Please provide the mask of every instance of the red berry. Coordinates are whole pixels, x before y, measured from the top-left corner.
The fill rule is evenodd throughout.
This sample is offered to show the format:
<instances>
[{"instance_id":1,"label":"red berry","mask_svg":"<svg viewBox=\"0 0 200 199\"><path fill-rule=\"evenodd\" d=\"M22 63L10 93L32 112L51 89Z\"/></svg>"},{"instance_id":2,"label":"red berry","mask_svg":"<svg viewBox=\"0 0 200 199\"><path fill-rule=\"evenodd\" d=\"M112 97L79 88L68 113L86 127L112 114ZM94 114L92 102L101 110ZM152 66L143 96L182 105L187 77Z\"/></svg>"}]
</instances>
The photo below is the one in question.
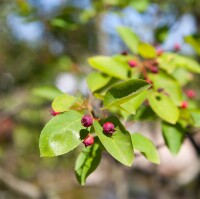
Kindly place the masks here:
<instances>
[{"instance_id":1,"label":"red berry","mask_svg":"<svg viewBox=\"0 0 200 199\"><path fill-rule=\"evenodd\" d=\"M103 131L108 134L112 134L116 131L115 130L114 128L115 128L113 123L109 122L105 122L107 123L104 123L103 127Z\"/></svg>"},{"instance_id":2,"label":"red berry","mask_svg":"<svg viewBox=\"0 0 200 199\"><path fill-rule=\"evenodd\" d=\"M128 61L129 66L132 68L136 67L137 66L137 62L135 60L132 60Z\"/></svg>"},{"instance_id":3,"label":"red berry","mask_svg":"<svg viewBox=\"0 0 200 199\"><path fill-rule=\"evenodd\" d=\"M181 104L181 108L184 109L186 109L188 106L188 102L187 101L183 101Z\"/></svg>"},{"instance_id":4,"label":"red berry","mask_svg":"<svg viewBox=\"0 0 200 199\"><path fill-rule=\"evenodd\" d=\"M61 113L59 112L57 112L52 109L51 111L51 115L54 116L58 115L59 114Z\"/></svg>"},{"instance_id":5,"label":"red berry","mask_svg":"<svg viewBox=\"0 0 200 199\"><path fill-rule=\"evenodd\" d=\"M92 135L88 134L88 136L84 139L83 144L86 146L84 147L90 146L94 144L94 137Z\"/></svg>"},{"instance_id":6,"label":"red berry","mask_svg":"<svg viewBox=\"0 0 200 199\"><path fill-rule=\"evenodd\" d=\"M181 48L179 44L177 42L174 46L174 51L177 51L175 52L180 51Z\"/></svg>"},{"instance_id":7,"label":"red berry","mask_svg":"<svg viewBox=\"0 0 200 199\"><path fill-rule=\"evenodd\" d=\"M88 115L84 115L81 120L81 122L84 127L88 127L92 125L93 123L93 118L92 117Z\"/></svg>"},{"instance_id":8,"label":"red berry","mask_svg":"<svg viewBox=\"0 0 200 199\"><path fill-rule=\"evenodd\" d=\"M194 90L190 89L185 92L188 98L192 98L196 97L196 92Z\"/></svg>"}]
</instances>

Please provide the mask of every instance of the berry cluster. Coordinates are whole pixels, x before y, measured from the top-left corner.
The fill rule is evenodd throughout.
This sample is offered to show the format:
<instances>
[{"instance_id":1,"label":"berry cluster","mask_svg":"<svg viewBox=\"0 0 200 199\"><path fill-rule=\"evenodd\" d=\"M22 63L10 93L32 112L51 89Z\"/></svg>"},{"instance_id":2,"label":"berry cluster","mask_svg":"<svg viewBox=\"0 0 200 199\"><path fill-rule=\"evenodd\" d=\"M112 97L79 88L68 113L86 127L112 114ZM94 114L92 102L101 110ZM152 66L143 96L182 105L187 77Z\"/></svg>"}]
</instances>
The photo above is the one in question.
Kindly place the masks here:
<instances>
[{"instance_id":1,"label":"berry cluster","mask_svg":"<svg viewBox=\"0 0 200 199\"><path fill-rule=\"evenodd\" d=\"M115 131L115 127L113 123L111 122L107 122L103 124L103 131L105 134L112 135ZM85 127L87 128L91 126L93 123L93 118L89 115L84 115L81 120L81 124ZM90 134L88 134L86 138L83 141L83 145L84 143L85 147L90 146L94 144L94 137Z\"/></svg>"}]
</instances>

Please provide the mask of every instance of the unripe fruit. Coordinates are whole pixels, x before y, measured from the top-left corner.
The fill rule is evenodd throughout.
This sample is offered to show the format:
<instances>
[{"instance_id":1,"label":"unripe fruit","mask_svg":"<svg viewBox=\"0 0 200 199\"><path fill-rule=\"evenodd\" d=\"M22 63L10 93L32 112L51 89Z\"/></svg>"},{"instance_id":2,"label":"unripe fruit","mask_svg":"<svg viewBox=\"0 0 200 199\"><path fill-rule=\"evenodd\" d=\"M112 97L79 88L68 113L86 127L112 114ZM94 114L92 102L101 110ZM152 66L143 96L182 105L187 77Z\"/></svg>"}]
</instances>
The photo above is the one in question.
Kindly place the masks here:
<instances>
[{"instance_id":1,"label":"unripe fruit","mask_svg":"<svg viewBox=\"0 0 200 199\"><path fill-rule=\"evenodd\" d=\"M81 122L84 127L88 127L92 125L93 123L93 118L92 117L88 115L84 115L81 120Z\"/></svg>"},{"instance_id":2,"label":"unripe fruit","mask_svg":"<svg viewBox=\"0 0 200 199\"><path fill-rule=\"evenodd\" d=\"M137 66L137 62L135 60L132 60L128 61L129 66L132 68L136 67Z\"/></svg>"},{"instance_id":3,"label":"unripe fruit","mask_svg":"<svg viewBox=\"0 0 200 199\"><path fill-rule=\"evenodd\" d=\"M84 147L90 146L94 144L94 137L92 135L88 134L88 136L84 139L83 144L86 146Z\"/></svg>"},{"instance_id":4,"label":"unripe fruit","mask_svg":"<svg viewBox=\"0 0 200 199\"><path fill-rule=\"evenodd\" d=\"M196 97L196 92L194 90L190 89L191 90L188 90L185 92L188 98L192 98Z\"/></svg>"},{"instance_id":5,"label":"unripe fruit","mask_svg":"<svg viewBox=\"0 0 200 199\"><path fill-rule=\"evenodd\" d=\"M186 109L188 106L188 102L187 101L183 101L181 104L181 108L184 109Z\"/></svg>"},{"instance_id":6,"label":"unripe fruit","mask_svg":"<svg viewBox=\"0 0 200 199\"><path fill-rule=\"evenodd\" d=\"M61 113L59 112L57 112L52 109L51 111L51 115L54 116L58 115L59 114Z\"/></svg>"},{"instance_id":7,"label":"unripe fruit","mask_svg":"<svg viewBox=\"0 0 200 199\"><path fill-rule=\"evenodd\" d=\"M103 131L108 134L112 134L116 131L115 130L114 128L115 128L113 123L109 122L105 122L107 123L104 123L103 127Z\"/></svg>"}]
</instances>

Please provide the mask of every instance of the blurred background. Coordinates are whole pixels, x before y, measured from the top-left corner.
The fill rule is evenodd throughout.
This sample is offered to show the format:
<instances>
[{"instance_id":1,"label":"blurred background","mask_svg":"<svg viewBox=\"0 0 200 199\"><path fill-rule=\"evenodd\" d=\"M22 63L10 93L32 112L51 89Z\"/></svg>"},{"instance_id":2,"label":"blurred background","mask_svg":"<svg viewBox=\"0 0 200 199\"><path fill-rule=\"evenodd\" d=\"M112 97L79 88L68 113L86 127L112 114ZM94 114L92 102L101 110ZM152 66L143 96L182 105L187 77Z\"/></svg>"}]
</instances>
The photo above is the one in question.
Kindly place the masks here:
<instances>
[{"instance_id":1,"label":"blurred background","mask_svg":"<svg viewBox=\"0 0 200 199\"><path fill-rule=\"evenodd\" d=\"M195 57L196 60L200 60L200 0L144 0L140 1L132 0L0 0L0 199L27 199L31 198L40 199L110 199L196 199L200 198L200 164L199 157L191 143L187 139L177 157L173 157L165 147L158 148L161 156L161 165L157 166L149 163L141 156L137 156L133 168L127 168L117 163L108 155L104 155L99 167L88 179L86 186L82 187L76 182L73 169L78 151L73 151L67 155L51 158L40 158L38 143L41 130L46 122L51 118L51 103L54 97L65 91L70 94L80 93L86 97L89 93L84 79L91 70L88 66L87 60L89 56L100 54L105 55L112 55L127 50L116 31L116 27L123 25L131 27L139 36L142 40L168 51L173 50L175 45L180 45L180 53ZM148 127L143 124L135 127L138 131L144 132L158 145L162 145L163 141L157 129L157 125L151 130L155 132L153 136L148 134ZM195 77L192 86L198 90L200 85L199 77Z\"/></svg>"}]
</instances>

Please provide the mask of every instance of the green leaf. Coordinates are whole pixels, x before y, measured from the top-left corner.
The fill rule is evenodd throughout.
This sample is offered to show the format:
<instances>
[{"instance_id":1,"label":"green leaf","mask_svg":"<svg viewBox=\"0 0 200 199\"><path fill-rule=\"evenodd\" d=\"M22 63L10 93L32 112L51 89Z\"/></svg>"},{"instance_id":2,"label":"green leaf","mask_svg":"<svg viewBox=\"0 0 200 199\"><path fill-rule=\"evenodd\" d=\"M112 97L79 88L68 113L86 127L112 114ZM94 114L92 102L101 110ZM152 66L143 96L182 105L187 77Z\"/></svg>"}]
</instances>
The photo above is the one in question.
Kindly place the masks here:
<instances>
[{"instance_id":1,"label":"green leaf","mask_svg":"<svg viewBox=\"0 0 200 199\"><path fill-rule=\"evenodd\" d=\"M189 71L196 73L200 73L200 67L199 63L194 60L194 59L188 57L173 53L169 53L168 51L168 53L164 53L157 59L161 68L165 70L169 73L173 73L173 71L177 68L183 68Z\"/></svg>"},{"instance_id":2,"label":"green leaf","mask_svg":"<svg viewBox=\"0 0 200 199\"><path fill-rule=\"evenodd\" d=\"M123 164L129 166L131 166L132 163L134 158L133 148L130 134L116 117L112 116L108 118L107 118L105 122L112 122L114 125L116 130L112 136L109 136L104 133L103 130L102 126L98 123L100 122L95 121L93 125L96 133L100 140L103 145L110 155Z\"/></svg>"},{"instance_id":3,"label":"green leaf","mask_svg":"<svg viewBox=\"0 0 200 199\"><path fill-rule=\"evenodd\" d=\"M199 56L200 54L200 41L199 41L193 36L186 36L185 38L185 42L191 45L194 49Z\"/></svg>"},{"instance_id":4,"label":"green leaf","mask_svg":"<svg viewBox=\"0 0 200 199\"><path fill-rule=\"evenodd\" d=\"M54 111L59 112L61 112L68 111L71 106L76 102L76 98L73 96L71 96L67 94L63 94L61 95L56 97L52 103L52 107Z\"/></svg>"},{"instance_id":5,"label":"green leaf","mask_svg":"<svg viewBox=\"0 0 200 199\"><path fill-rule=\"evenodd\" d=\"M41 156L56 156L61 155L70 151L77 147L81 142L79 138L79 132L83 127L81 123L82 114L72 110L69 111L61 114L60 114L54 117L46 124L41 133L39 143L40 152Z\"/></svg>"},{"instance_id":6,"label":"green leaf","mask_svg":"<svg viewBox=\"0 0 200 199\"><path fill-rule=\"evenodd\" d=\"M115 59L111 57L103 56L94 56L96 57L89 58L88 61L91 66L96 69L110 76L115 77L119 79L126 80L127 78L127 73L128 65L129 64L120 62Z\"/></svg>"},{"instance_id":7,"label":"green leaf","mask_svg":"<svg viewBox=\"0 0 200 199\"><path fill-rule=\"evenodd\" d=\"M152 141L147 138L144 136L138 133L135 133L131 135L132 142L133 144L133 148L139 151L150 161L154 163L158 164L160 163L160 159L156 148L152 142Z\"/></svg>"},{"instance_id":8,"label":"green leaf","mask_svg":"<svg viewBox=\"0 0 200 199\"><path fill-rule=\"evenodd\" d=\"M87 84L89 88L92 92L94 92L103 87L111 80L111 77L106 75L107 74L103 74L98 72L93 72L92 74L91 72L87 78Z\"/></svg>"},{"instance_id":9,"label":"green leaf","mask_svg":"<svg viewBox=\"0 0 200 199\"><path fill-rule=\"evenodd\" d=\"M172 125L165 123L163 125L162 123L163 136L165 140L165 142L172 154L176 155L179 151L184 139L185 133L184 129L179 125L181 124Z\"/></svg>"},{"instance_id":10,"label":"green leaf","mask_svg":"<svg viewBox=\"0 0 200 199\"><path fill-rule=\"evenodd\" d=\"M104 99L104 105L105 107L109 107L114 105L118 105L124 103L128 101L134 97L138 94L148 89L151 85L145 81L143 80L137 79L133 79L120 83L116 84L109 89L106 93Z\"/></svg>"},{"instance_id":11,"label":"green leaf","mask_svg":"<svg viewBox=\"0 0 200 199\"><path fill-rule=\"evenodd\" d=\"M157 56L155 48L152 46L150 44L141 42L141 44L140 42L138 46L138 50L139 56L140 54L143 58L152 59L150 58L155 58Z\"/></svg>"},{"instance_id":12,"label":"green leaf","mask_svg":"<svg viewBox=\"0 0 200 199\"><path fill-rule=\"evenodd\" d=\"M130 5L135 9L140 12L144 12L148 7L150 3L149 0L135 1L136 0L132 1L131 1Z\"/></svg>"},{"instance_id":13,"label":"green leaf","mask_svg":"<svg viewBox=\"0 0 200 199\"><path fill-rule=\"evenodd\" d=\"M178 109L173 102L169 97L162 93L155 92L151 92L153 93L149 94L148 99L149 102L151 107L156 114L162 119L172 124L175 124L177 121L179 117L179 111Z\"/></svg>"},{"instance_id":14,"label":"green leaf","mask_svg":"<svg viewBox=\"0 0 200 199\"><path fill-rule=\"evenodd\" d=\"M180 105L183 99L182 96L182 91L181 87L177 81L171 76L166 74L166 73L161 72L158 74L149 74L148 76L151 81L152 79L153 85L153 86L156 90L160 88L163 88L165 93L167 93L172 100L176 105Z\"/></svg>"},{"instance_id":15,"label":"green leaf","mask_svg":"<svg viewBox=\"0 0 200 199\"><path fill-rule=\"evenodd\" d=\"M147 96L148 92L146 89L145 91L144 91L136 96L132 99L120 105L121 108L127 112L131 114L135 114L137 109L138 109L141 104L143 103Z\"/></svg>"},{"instance_id":16,"label":"green leaf","mask_svg":"<svg viewBox=\"0 0 200 199\"><path fill-rule=\"evenodd\" d=\"M131 51L135 54L137 54L137 47L139 42L139 38L129 27L125 27L121 26L117 28L117 31L120 36L125 43Z\"/></svg>"},{"instance_id":17,"label":"green leaf","mask_svg":"<svg viewBox=\"0 0 200 199\"><path fill-rule=\"evenodd\" d=\"M87 177L96 169L100 162L101 158L101 150L98 144L94 143L96 144L91 145L93 146L86 147L82 150L78 157L76 161L75 167L75 171L76 177L78 181L81 185L84 185Z\"/></svg>"},{"instance_id":18,"label":"green leaf","mask_svg":"<svg viewBox=\"0 0 200 199\"><path fill-rule=\"evenodd\" d=\"M195 127L199 128L200 126L200 110L196 109L198 110L191 110L190 113L192 117L193 121L193 123L194 127Z\"/></svg>"},{"instance_id":19,"label":"green leaf","mask_svg":"<svg viewBox=\"0 0 200 199\"><path fill-rule=\"evenodd\" d=\"M49 86L43 86L41 87L35 88L32 90L32 94L38 97L48 100L52 101L53 99L61 94L62 94L62 92L56 88L52 86L53 87Z\"/></svg>"}]
</instances>

